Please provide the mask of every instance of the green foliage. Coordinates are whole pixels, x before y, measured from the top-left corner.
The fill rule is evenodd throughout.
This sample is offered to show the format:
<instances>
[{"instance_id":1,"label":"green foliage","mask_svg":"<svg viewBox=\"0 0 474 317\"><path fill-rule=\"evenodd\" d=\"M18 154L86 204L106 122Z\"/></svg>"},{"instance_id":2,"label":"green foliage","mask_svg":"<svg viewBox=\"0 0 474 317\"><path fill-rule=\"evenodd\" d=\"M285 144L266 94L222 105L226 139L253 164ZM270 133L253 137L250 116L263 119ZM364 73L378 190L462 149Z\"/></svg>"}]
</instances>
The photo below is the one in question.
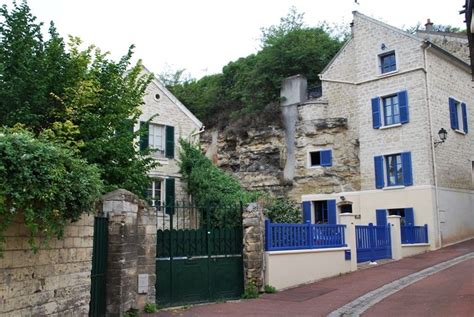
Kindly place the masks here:
<instances>
[{"instance_id":1,"label":"green foliage","mask_svg":"<svg viewBox=\"0 0 474 317\"><path fill-rule=\"evenodd\" d=\"M243 117L259 118L260 126L266 120L275 124L275 118L264 116L255 116L256 112L261 114L267 105L279 101L279 92L282 80L287 77L297 74L304 74L312 85L319 81L318 75L341 47L344 40L344 31L324 24L314 27L306 27L303 22L303 15L292 8L287 16L281 19L280 24L262 29L261 50L256 53L229 63L223 69L221 74L206 76L199 80L172 81L168 88L208 125L218 125L226 126L229 121L234 122Z\"/></svg>"},{"instance_id":2,"label":"green foliage","mask_svg":"<svg viewBox=\"0 0 474 317\"><path fill-rule=\"evenodd\" d=\"M296 202L289 200L285 198L277 198L275 199L270 199L266 202L265 207L266 215L271 222L278 223L302 223L302 216L300 206Z\"/></svg>"},{"instance_id":3,"label":"green foliage","mask_svg":"<svg viewBox=\"0 0 474 317\"><path fill-rule=\"evenodd\" d=\"M272 294L277 292L276 288L272 286L267 284L267 285L264 286L264 292L268 294Z\"/></svg>"},{"instance_id":4,"label":"green foliage","mask_svg":"<svg viewBox=\"0 0 474 317\"><path fill-rule=\"evenodd\" d=\"M85 160L78 158L76 154L70 150L42 139L38 139L28 132L17 130L1 129L0 134L0 241L3 242L5 230L17 215L22 215L31 236L29 242L34 249L38 246L33 237L40 237L45 238L44 242L54 236L61 238L66 224L71 221L77 221L83 213L88 213L92 211L93 205L100 195L103 186L97 166L88 164Z\"/></svg>"},{"instance_id":5,"label":"green foliage","mask_svg":"<svg viewBox=\"0 0 474 317\"><path fill-rule=\"evenodd\" d=\"M57 32L52 23L49 29L49 39L44 39L41 33L41 23L37 23L26 2L14 5L10 12L5 5L0 10L0 126L12 127L18 124L52 141L66 145L78 153L90 163L97 165L105 185L104 190L109 191L120 187L142 195L148 183L147 171L154 166L153 160L144 153L139 153L133 143L140 132L131 130L132 122L136 122L140 114L139 107L143 101L145 89L151 78L140 76L141 68L139 63L131 67L132 48L117 62L109 59L107 55L92 46L82 50L80 39L71 37L67 46Z\"/></svg>"},{"instance_id":6,"label":"green foliage","mask_svg":"<svg viewBox=\"0 0 474 317\"><path fill-rule=\"evenodd\" d=\"M157 311L158 309L157 310L157 305L154 303L145 303L144 310L145 313L153 313Z\"/></svg>"},{"instance_id":7,"label":"green foliage","mask_svg":"<svg viewBox=\"0 0 474 317\"><path fill-rule=\"evenodd\" d=\"M254 299L259 297L259 292L256 286L253 282L249 282L246 286L244 292L242 296L242 299Z\"/></svg>"},{"instance_id":8,"label":"green foliage","mask_svg":"<svg viewBox=\"0 0 474 317\"><path fill-rule=\"evenodd\" d=\"M240 201L244 203L250 202L256 199L259 193L254 193L244 190L236 179L218 168L204 155L199 147L181 138L180 143L180 169L183 179L186 183L188 192L193 198L195 202L198 206L227 205L232 205Z\"/></svg>"}]
</instances>

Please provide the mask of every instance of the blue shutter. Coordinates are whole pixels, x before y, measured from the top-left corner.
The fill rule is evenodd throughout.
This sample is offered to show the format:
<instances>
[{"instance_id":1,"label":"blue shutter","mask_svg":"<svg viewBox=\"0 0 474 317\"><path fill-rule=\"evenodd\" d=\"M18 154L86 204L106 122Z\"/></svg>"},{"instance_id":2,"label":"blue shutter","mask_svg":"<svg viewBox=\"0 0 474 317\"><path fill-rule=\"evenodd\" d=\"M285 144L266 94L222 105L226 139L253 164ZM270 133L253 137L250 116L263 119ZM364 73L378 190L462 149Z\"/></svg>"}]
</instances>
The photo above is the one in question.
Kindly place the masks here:
<instances>
[{"instance_id":1,"label":"blue shutter","mask_svg":"<svg viewBox=\"0 0 474 317\"><path fill-rule=\"evenodd\" d=\"M336 200L327 200L328 216L328 224L336 224L337 222L336 217L337 219L336 208Z\"/></svg>"},{"instance_id":2,"label":"blue shutter","mask_svg":"<svg viewBox=\"0 0 474 317\"><path fill-rule=\"evenodd\" d=\"M304 223L311 222L311 208L312 202L310 201L304 201L303 203L302 201L303 217L303 221Z\"/></svg>"},{"instance_id":3,"label":"blue shutter","mask_svg":"<svg viewBox=\"0 0 474 317\"><path fill-rule=\"evenodd\" d=\"M458 129L459 125L458 126L458 121L456 107L456 103L454 99L453 98L449 98L449 106L450 116L451 128L454 129Z\"/></svg>"},{"instance_id":4,"label":"blue shutter","mask_svg":"<svg viewBox=\"0 0 474 317\"><path fill-rule=\"evenodd\" d=\"M398 97L400 116L400 121L402 124L407 123L409 122L409 118L408 105L407 91L401 91L399 92L398 93Z\"/></svg>"},{"instance_id":5,"label":"blue shutter","mask_svg":"<svg viewBox=\"0 0 474 317\"><path fill-rule=\"evenodd\" d=\"M408 225L413 226L415 224L414 221L414 209L412 208L406 208L404 209L405 213L405 225L408 226Z\"/></svg>"},{"instance_id":6,"label":"blue shutter","mask_svg":"<svg viewBox=\"0 0 474 317\"><path fill-rule=\"evenodd\" d=\"M321 166L332 166L332 150L323 150L321 151L320 152Z\"/></svg>"},{"instance_id":7,"label":"blue shutter","mask_svg":"<svg viewBox=\"0 0 474 317\"><path fill-rule=\"evenodd\" d=\"M468 127L467 112L466 105L465 103L461 103L462 110L462 114L463 118L462 117L463 123L463 129L465 133L468 133Z\"/></svg>"},{"instance_id":8,"label":"blue shutter","mask_svg":"<svg viewBox=\"0 0 474 317\"><path fill-rule=\"evenodd\" d=\"M387 210L385 209L376 209L376 220L377 226L387 226Z\"/></svg>"},{"instance_id":9,"label":"blue shutter","mask_svg":"<svg viewBox=\"0 0 474 317\"><path fill-rule=\"evenodd\" d=\"M403 152L405 153L401 153L402 164L403 182L404 185L407 186L413 185L412 167L411 152Z\"/></svg>"},{"instance_id":10,"label":"blue shutter","mask_svg":"<svg viewBox=\"0 0 474 317\"><path fill-rule=\"evenodd\" d=\"M376 129L380 128L381 124L381 120L380 103L380 98L378 97L374 97L376 98L372 98L372 114L373 124L373 128Z\"/></svg>"},{"instance_id":11,"label":"blue shutter","mask_svg":"<svg viewBox=\"0 0 474 317\"><path fill-rule=\"evenodd\" d=\"M375 156L374 158L375 174L375 178L376 188L379 189L384 187L384 175L383 160L383 156Z\"/></svg>"}]
</instances>

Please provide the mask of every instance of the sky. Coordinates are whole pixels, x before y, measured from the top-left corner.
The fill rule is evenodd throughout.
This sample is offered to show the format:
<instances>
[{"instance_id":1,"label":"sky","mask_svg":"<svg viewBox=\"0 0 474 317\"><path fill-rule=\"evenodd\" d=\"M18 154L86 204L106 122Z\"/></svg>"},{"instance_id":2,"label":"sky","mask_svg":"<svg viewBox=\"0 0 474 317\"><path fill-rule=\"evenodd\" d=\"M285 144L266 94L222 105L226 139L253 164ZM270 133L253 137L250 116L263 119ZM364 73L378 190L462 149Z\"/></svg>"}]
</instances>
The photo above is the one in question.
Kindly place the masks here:
<instances>
[{"instance_id":1,"label":"sky","mask_svg":"<svg viewBox=\"0 0 474 317\"><path fill-rule=\"evenodd\" d=\"M172 0L29 0L28 3L34 15L48 26L51 19L62 36L72 35L80 37L86 45L93 44L105 51L109 51L112 58L116 59L125 54L132 43L136 46L134 59L141 59L147 68L156 73L171 72L178 69L183 69L194 78L220 72L227 63L258 51L261 28L278 24L281 18L287 14L290 7L294 6L300 12L305 13L304 18L306 25L314 26L323 21L348 25L352 19L352 11L356 10L364 14L400 28L414 26L418 23L424 24L429 17L435 24L450 25L463 28L463 16L459 14L465 0L359 0L357 5L351 0ZM11 8L12 0L0 0L0 4L6 4Z\"/></svg>"}]
</instances>

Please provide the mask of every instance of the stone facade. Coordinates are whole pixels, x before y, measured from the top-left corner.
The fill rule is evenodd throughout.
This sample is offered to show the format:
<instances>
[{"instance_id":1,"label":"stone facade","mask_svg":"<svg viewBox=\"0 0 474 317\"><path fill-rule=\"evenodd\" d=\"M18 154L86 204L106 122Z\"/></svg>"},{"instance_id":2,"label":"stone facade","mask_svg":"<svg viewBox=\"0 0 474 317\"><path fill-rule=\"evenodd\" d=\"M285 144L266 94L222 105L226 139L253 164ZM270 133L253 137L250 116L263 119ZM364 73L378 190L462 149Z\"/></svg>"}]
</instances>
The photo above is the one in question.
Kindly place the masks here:
<instances>
[{"instance_id":1,"label":"stone facade","mask_svg":"<svg viewBox=\"0 0 474 317\"><path fill-rule=\"evenodd\" d=\"M151 123L164 126L174 126L174 138L175 150L173 159L162 157L156 157L160 166L150 172L150 177L161 180L168 178L174 178L176 183L175 186L175 194L176 200L182 201L188 199L179 172L179 167L177 163L177 159L179 155L179 141L181 138L191 140L194 142L199 142L199 134L195 133L200 130L203 125L188 109L161 84L157 78L153 78L146 90L146 94L144 98L144 103L140 108L142 113L138 121L146 121L152 118ZM144 73L148 74L152 73L145 69ZM164 198L164 191L162 191L162 202ZM134 129L139 128L138 122ZM164 190L164 181L161 186Z\"/></svg>"},{"instance_id":2,"label":"stone facade","mask_svg":"<svg viewBox=\"0 0 474 317\"><path fill-rule=\"evenodd\" d=\"M92 216L85 215L78 221L67 226L62 240L50 239L48 246L41 246L36 254L32 252L28 242L29 234L23 222L22 218L18 217L6 232L6 243L2 258L0 258L0 315L13 317L20 316L87 316L89 309L91 278L93 234L94 221Z\"/></svg>"},{"instance_id":3,"label":"stone facade","mask_svg":"<svg viewBox=\"0 0 474 317\"><path fill-rule=\"evenodd\" d=\"M264 242L265 232L263 211L262 207L255 203L248 205L244 211L242 216L243 224L243 252L244 274L244 280L245 286L252 282L259 290L263 290L264 284Z\"/></svg>"}]
</instances>

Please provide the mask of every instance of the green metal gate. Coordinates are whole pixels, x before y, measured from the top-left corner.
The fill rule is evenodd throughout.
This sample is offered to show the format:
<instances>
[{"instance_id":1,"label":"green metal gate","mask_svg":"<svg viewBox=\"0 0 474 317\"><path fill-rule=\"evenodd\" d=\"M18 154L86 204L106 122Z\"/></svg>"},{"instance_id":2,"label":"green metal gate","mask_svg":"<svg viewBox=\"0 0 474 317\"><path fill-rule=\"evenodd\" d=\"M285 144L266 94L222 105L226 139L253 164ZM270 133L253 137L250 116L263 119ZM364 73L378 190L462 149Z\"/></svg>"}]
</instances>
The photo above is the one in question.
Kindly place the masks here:
<instances>
[{"instance_id":1,"label":"green metal gate","mask_svg":"<svg viewBox=\"0 0 474 317\"><path fill-rule=\"evenodd\" d=\"M165 306L185 304L235 298L239 298L243 292L242 228L241 213L241 206L232 207L198 208L189 207L182 205L174 205L172 209L173 217L165 213L171 208L158 208L158 221L161 226L157 229L156 298L158 304Z\"/></svg>"},{"instance_id":2,"label":"green metal gate","mask_svg":"<svg viewBox=\"0 0 474 317\"><path fill-rule=\"evenodd\" d=\"M89 315L93 317L105 316L106 306L106 280L107 258L108 234L108 219L103 217L95 217L94 222L93 253L92 260L91 283L91 295Z\"/></svg>"}]
</instances>

